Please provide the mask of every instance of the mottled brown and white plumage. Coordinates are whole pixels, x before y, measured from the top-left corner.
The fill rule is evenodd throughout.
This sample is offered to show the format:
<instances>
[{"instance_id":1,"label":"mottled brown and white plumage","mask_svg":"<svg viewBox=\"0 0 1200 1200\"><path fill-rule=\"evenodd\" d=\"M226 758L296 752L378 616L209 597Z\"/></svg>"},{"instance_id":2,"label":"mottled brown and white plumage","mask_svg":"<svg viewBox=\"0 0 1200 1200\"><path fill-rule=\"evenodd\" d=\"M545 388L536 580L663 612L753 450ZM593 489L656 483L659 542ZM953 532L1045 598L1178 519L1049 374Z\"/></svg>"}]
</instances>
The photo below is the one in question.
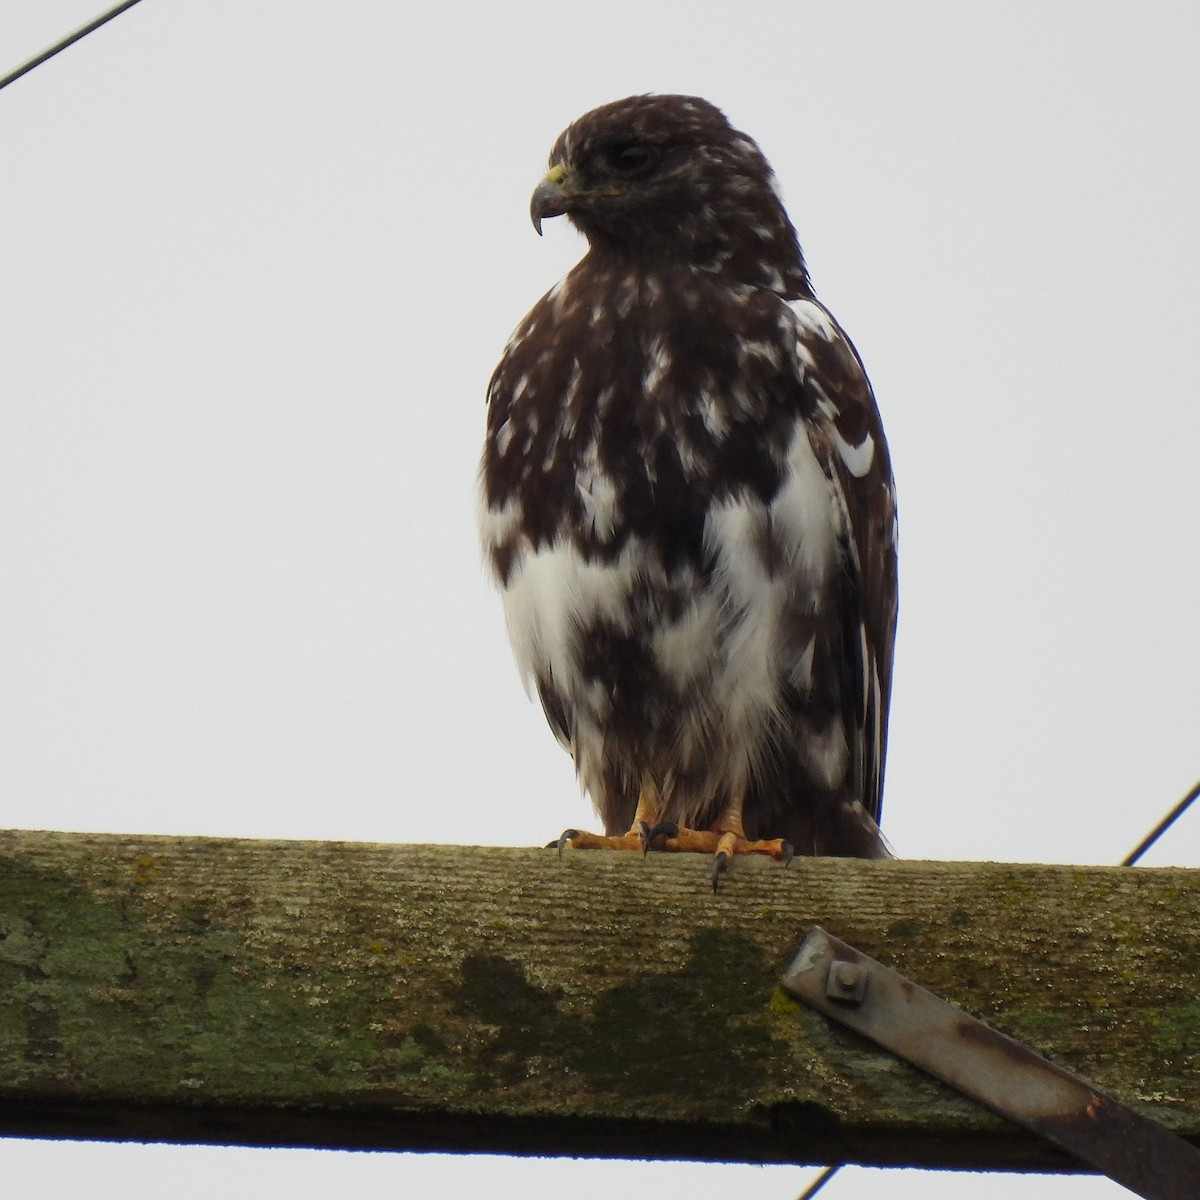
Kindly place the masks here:
<instances>
[{"instance_id":1,"label":"mottled brown and white plumage","mask_svg":"<svg viewBox=\"0 0 1200 1200\"><path fill-rule=\"evenodd\" d=\"M685 96L635 96L586 113L559 137L533 201L534 220L565 213L588 238L588 253L518 326L490 383L480 526L486 558L502 593L509 634L521 674L535 687L556 736L568 748L609 835L629 830L641 799L658 819L701 830L739 809L749 838L786 838L799 853L881 857L888 852L878 830L896 613L896 511L888 450L870 386L853 346L813 292L800 248L762 152L707 101Z\"/></svg>"}]
</instances>

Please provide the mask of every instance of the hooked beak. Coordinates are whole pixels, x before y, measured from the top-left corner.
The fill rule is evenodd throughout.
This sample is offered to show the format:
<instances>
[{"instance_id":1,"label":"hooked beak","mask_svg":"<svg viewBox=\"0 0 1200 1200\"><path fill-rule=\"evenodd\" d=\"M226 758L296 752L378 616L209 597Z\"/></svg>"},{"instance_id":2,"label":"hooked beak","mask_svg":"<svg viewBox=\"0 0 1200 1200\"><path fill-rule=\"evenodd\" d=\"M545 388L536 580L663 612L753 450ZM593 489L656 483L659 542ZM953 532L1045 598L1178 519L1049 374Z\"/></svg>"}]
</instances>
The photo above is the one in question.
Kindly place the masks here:
<instances>
[{"instance_id":1,"label":"hooked beak","mask_svg":"<svg viewBox=\"0 0 1200 1200\"><path fill-rule=\"evenodd\" d=\"M560 164L553 166L533 192L530 205L530 216L536 231L540 237L542 233L541 225L543 218L552 217L564 214L568 209L571 193L564 185L568 175L566 167Z\"/></svg>"}]
</instances>

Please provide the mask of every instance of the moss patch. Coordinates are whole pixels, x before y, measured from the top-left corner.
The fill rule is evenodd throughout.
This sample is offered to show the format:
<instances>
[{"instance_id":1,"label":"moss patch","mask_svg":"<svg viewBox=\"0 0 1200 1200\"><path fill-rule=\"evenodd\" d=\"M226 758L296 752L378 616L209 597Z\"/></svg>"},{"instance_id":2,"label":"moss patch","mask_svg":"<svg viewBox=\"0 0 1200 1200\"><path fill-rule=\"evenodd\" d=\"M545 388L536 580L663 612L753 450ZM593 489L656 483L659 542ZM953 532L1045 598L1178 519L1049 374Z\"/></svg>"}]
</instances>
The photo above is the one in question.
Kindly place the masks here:
<instances>
[{"instance_id":1,"label":"moss patch","mask_svg":"<svg viewBox=\"0 0 1200 1200\"><path fill-rule=\"evenodd\" d=\"M729 1101L756 1091L750 1077L763 1077L787 1062L787 1046L772 1035L769 1015L775 975L755 945L722 929L698 929L689 939L686 960L674 970L650 970L597 994L590 1010L581 1014L566 1004L562 989L532 984L521 965L491 953L468 955L451 998L458 1012L495 1030L479 1057L490 1082L514 1083L550 1069L575 1073L589 1092L645 1101L664 1095L700 1095L700 1108L726 1112Z\"/></svg>"}]
</instances>

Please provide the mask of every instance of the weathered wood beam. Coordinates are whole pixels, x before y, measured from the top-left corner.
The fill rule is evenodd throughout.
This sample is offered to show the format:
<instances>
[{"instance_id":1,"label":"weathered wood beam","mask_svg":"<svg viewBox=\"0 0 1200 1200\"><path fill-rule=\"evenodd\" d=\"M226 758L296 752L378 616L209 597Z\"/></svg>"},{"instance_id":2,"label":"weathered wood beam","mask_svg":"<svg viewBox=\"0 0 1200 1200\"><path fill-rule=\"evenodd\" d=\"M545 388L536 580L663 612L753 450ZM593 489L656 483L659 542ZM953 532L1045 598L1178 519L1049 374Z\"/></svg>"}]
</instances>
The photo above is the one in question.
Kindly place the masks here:
<instances>
[{"instance_id":1,"label":"weathered wood beam","mask_svg":"<svg viewBox=\"0 0 1200 1200\"><path fill-rule=\"evenodd\" d=\"M1071 1169L1058 1152L793 1002L775 985L806 927L814 921L1193 1140L1200 1139L1200 871L805 859L784 870L766 861L739 861L715 897L701 858L512 849L135 837L9 831L0 835L0 1134L285 1145L988 1168Z\"/></svg>"}]
</instances>

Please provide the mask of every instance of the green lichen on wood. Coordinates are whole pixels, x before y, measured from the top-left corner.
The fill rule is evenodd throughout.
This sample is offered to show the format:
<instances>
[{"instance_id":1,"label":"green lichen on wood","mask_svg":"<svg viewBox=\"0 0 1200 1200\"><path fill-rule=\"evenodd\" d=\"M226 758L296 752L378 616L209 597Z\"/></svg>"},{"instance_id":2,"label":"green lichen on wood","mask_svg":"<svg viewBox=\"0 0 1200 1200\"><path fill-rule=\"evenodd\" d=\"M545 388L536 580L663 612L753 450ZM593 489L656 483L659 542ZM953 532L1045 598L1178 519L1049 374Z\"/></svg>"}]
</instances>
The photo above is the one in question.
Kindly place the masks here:
<instances>
[{"instance_id":1,"label":"green lichen on wood","mask_svg":"<svg viewBox=\"0 0 1200 1200\"><path fill-rule=\"evenodd\" d=\"M321 1143L672 1153L803 1161L844 1155L859 1161L985 1165L992 1160L1061 1167L1063 1161L907 1065L794 1003L776 987L805 929L814 922L1187 1134L1200 1132L1197 1044L1200 926L1198 873L1009 865L803 861L784 871L768 861L741 861L714 897L704 863L689 856L568 854L529 850L108 837L14 832L0 835L0 1119L58 1096L66 1113L106 1114L126 1136L146 1132L129 1111L222 1116L225 1139L294 1141ZM76 1120L95 1136L101 1119L58 1116Z\"/></svg>"}]
</instances>

